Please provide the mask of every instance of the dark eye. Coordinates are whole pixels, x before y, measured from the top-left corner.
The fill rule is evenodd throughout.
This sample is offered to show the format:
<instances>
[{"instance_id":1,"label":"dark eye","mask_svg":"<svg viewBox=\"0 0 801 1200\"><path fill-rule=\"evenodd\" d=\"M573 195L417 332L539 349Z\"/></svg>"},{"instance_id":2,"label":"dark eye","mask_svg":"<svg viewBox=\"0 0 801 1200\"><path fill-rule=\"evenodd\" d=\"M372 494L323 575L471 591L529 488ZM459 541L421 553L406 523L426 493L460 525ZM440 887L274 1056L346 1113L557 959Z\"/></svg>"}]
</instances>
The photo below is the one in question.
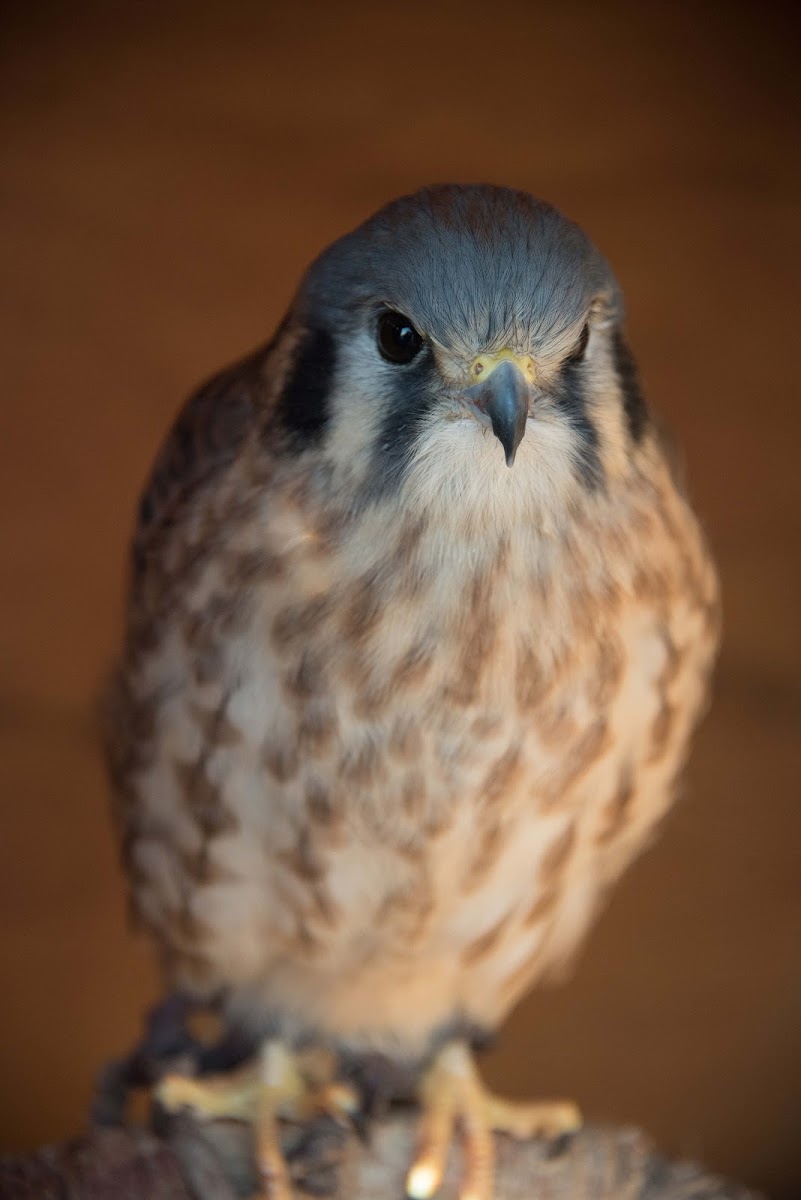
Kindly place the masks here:
<instances>
[{"instance_id":1,"label":"dark eye","mask_svg":"<svg viewBox=\"0 0 801 1200\"><path fill-rule=\"evenodd\" d=\"M583 359L586 349L589 337L589 324L587 321L583 328L580 336L576 344L564 361L566 365L578 363Z\"/></svg>"},{"instance_id":2,"label":"dark eye","mask_svg":"<svg viewBox=\"0 0 801 1200\"><path fill-rule=\"evenodd\" d=\"M379 318L377 332L378 348L385 359L396 364L405 364L411 362L422 349L423 340L408 318L397 312L385 311Z\"/></svg>"}]
</instances>

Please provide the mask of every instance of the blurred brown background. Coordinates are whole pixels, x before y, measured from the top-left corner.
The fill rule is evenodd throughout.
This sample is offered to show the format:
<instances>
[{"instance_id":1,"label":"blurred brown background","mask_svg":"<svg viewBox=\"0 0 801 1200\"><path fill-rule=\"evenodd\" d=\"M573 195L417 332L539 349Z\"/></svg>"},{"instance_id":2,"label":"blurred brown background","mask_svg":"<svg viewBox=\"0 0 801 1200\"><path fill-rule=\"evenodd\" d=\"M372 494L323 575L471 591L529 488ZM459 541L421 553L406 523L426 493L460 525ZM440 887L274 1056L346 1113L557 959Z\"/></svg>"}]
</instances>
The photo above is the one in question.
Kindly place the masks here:
<instances>
[{"instance_id":1,"label":"blurred brown background","mask_svg":"<svg viewBox=\"0 0 801 1200\"><path fill-rule=\"evenodd\" d=\"M2 67L2 268L0 692L0 1143L10 1150L65 1135L79 1127L97 1067L133 1042L143 1008L158 992L147 949L128 934L92 714L93 698L118 636L126 542L137 490L178 402L197 380L265 338L277 322L303 267L319 248L391 196L433 180L487 180L521 186L549 198L581 222L613 261L628 297L630 331L650 396L683 440L694 494L722 566L727 630L714 707L698 741L684 796L661 840L622 884L569 985L530 998L511 1021L488 1067L507 1090L572 1094L592 1119L643 1124L668 1152L697 1156L782 1198L801 1193L801 640L799 314L797 51L788 8L690 4L390 4L140 3L4 5Z\"/></svg>"}]
</instances>

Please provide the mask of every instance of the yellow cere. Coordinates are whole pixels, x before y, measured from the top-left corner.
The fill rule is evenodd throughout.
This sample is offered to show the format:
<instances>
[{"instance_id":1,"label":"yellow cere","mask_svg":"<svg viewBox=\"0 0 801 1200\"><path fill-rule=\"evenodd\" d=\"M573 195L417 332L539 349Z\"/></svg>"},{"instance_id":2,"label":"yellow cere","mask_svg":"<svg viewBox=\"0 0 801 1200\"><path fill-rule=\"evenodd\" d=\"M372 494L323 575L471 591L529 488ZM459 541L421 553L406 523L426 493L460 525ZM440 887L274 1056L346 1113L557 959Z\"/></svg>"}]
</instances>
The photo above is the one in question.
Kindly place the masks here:
<instances>
[{"instance_id":1,"label":"yellow cere","mask_svg":"<svg viewBox=\"0 0 801 1200\"><path fill-rule=\"evenodd\" d=\"M487 379L502 362L509 360L519 369L528 382L534 382L536 378L536 366L530 355L520 355L505 347L496 354L483 354L473 360L470 370L471 378L477 383Z\"/></svg>"}]
</instances>

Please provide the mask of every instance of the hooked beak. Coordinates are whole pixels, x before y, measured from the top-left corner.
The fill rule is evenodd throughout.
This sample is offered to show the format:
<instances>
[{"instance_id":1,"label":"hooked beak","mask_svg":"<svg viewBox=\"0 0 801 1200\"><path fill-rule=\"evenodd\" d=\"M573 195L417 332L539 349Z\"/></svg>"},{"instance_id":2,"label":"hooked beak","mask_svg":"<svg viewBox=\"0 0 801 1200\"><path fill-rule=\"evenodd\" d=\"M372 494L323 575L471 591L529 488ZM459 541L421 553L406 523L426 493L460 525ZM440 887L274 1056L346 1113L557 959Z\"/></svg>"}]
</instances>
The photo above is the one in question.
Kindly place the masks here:
<instances>
[{"instance_id":1,"label":"hooked beak","mask_svg":"<svg viewBox=\"0 0 801 1200\"><path fill-rule=\"evenodd\" d=\"M478 356L471 365L471 377L479 380L461 393L490 420L493 431L503 447L507 466L513 466L517 449L524 435L536 370L530 356L517 355L508 350L502 350L499 354Z\"/></svg>"}]
</instances>

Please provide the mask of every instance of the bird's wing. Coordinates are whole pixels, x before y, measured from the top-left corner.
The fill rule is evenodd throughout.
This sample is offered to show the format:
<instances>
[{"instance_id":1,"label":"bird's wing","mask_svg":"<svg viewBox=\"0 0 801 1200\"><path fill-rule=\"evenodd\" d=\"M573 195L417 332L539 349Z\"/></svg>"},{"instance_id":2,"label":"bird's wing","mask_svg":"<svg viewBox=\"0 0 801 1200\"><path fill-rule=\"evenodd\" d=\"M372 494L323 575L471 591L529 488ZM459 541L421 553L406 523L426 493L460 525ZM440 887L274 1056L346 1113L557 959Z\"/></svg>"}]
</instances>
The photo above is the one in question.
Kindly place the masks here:
<instances>
[{"instance_id":1,"label":"bird's wing","mask_svg":"<svg viewBox=\"0 0 801 1200\"><path fill-rule=\"evenodd\" d=\"M180 412L154 464L140 501L132 543L134 578L141 574L150 556L158 547L197 493L208 485L235 459L256 422L263 403L265 362L273 346L273 342L214 376L191 396Z\"/></svg>"}]
</instances>

